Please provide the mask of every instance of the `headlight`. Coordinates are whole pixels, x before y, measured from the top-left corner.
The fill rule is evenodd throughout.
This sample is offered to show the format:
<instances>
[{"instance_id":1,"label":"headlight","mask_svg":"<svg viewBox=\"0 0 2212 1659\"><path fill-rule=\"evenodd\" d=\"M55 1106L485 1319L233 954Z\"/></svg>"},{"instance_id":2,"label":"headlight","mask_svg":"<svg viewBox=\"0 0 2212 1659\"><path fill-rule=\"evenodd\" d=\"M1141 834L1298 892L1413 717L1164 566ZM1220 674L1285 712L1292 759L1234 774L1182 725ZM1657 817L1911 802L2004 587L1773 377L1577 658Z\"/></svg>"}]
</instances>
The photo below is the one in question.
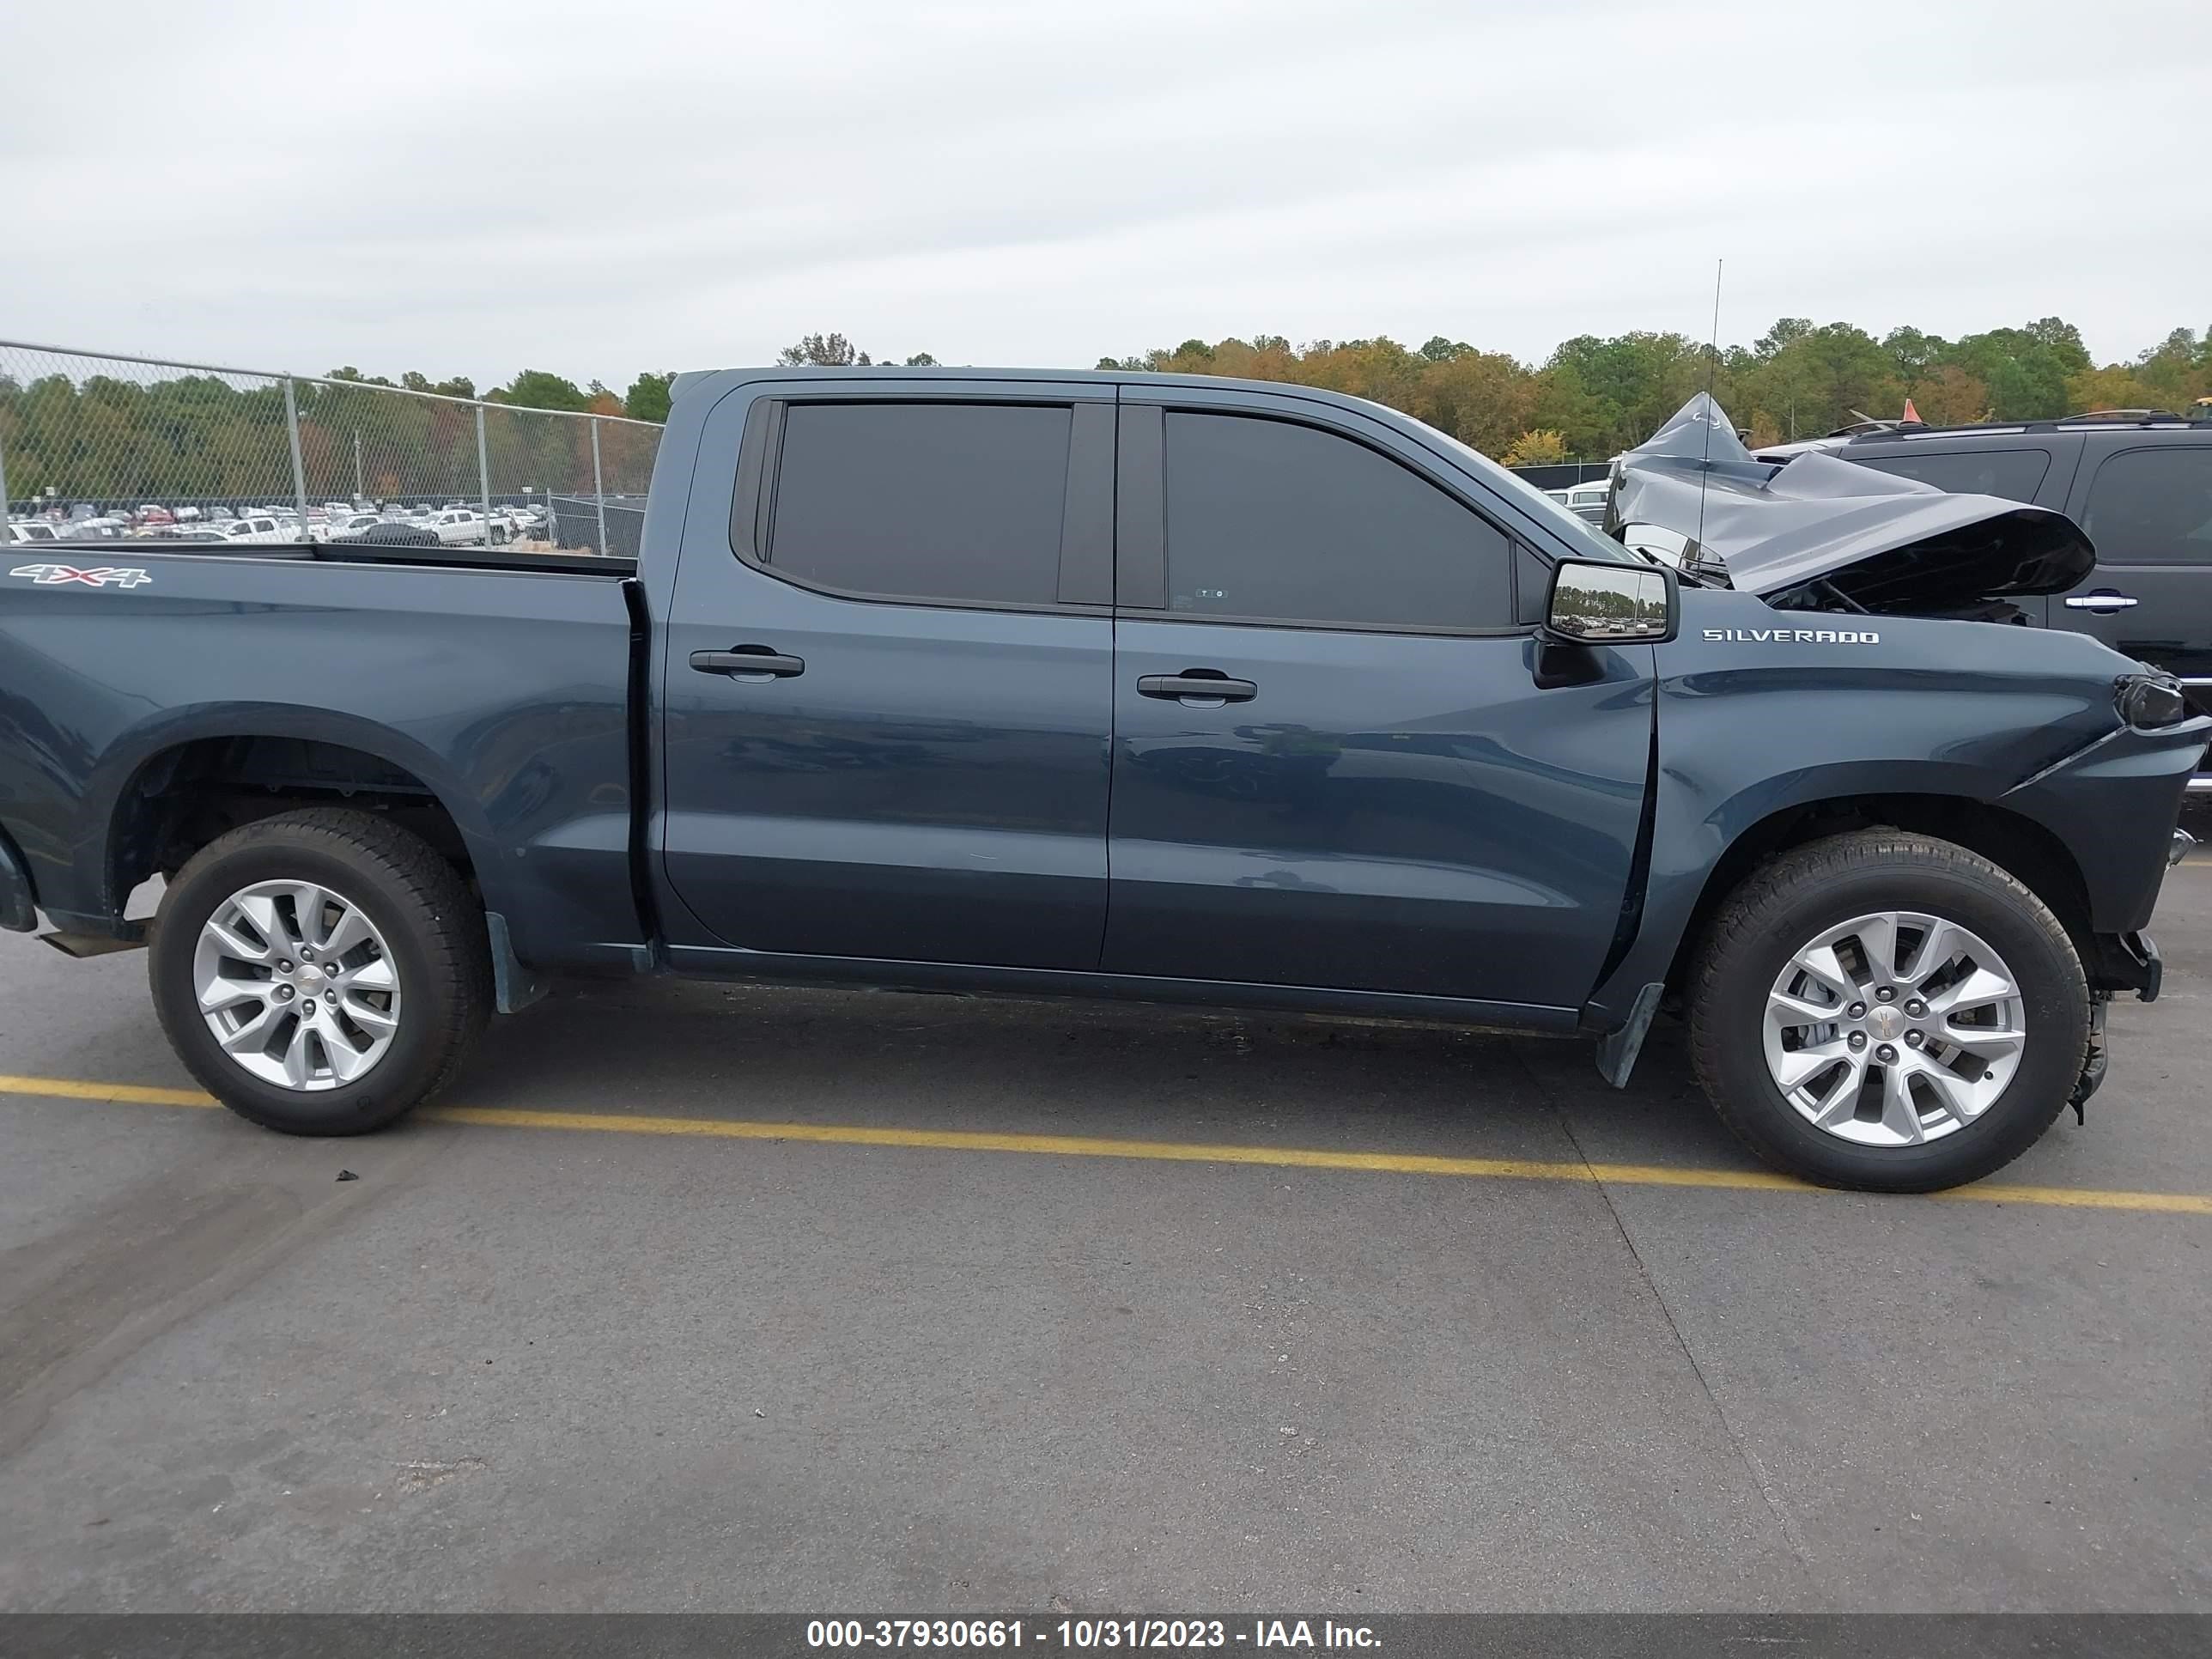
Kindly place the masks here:
<instances>
[{"instance_id":1,"label":"headlight","mask_svg":"<svg viewBox=\"0 0 2212 1659\"><path fill-rule=\"evenodd\" d=\"M2190 711L2179 682L2164 676L2128 676L2117 681L2115 700L2118 711L2129 726L2138 730L2155 730L2179 724L2190 717Z\"/></svg>"}]
</instances>

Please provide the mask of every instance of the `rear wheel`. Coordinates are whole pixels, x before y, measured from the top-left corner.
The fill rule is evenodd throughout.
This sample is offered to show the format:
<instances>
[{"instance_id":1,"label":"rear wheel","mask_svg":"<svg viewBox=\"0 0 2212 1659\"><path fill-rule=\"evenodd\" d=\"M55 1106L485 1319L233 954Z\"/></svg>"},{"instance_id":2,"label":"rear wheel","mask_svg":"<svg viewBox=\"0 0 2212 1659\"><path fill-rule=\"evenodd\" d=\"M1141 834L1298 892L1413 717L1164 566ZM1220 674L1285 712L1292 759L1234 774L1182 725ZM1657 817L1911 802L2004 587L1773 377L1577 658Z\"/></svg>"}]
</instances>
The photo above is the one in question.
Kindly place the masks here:
<instances>
[{"instance_id":1,"label":"rear wheel","mask_svg":"<svg viewBox=\"0 0 2212 1659\"><path fill-rule=\"evenodd\" d=\"M458 871L412 832L365 813L317 808L246 824L208 845L187 863L165 891L149 943L149 975L155 1008L171 1042L193 1075L228 1107L260 1125L290 1133L340 1135L366 1133L392 1122L450 1079L488 1016L491 990L483 915Z\"/></svg>"},{"instance_id":2,"label":"rear wheel","mask_svg":"<svg viewBox=\"0 0 2212 1659\"><path fill-rule=\"evenodd\" d=\"M2091 1005L2085 974L2063 927L2035 895L1990 860L1951 842L1893 830L1864 830L1796 848L1753 874L1724 904L1706 939L1690 990L1692 1051L1700 1080L1729 1127L1767 1163L1818 1182L1880 1191L1929 1191L1979 1179L2008 1163L2040 1138L2068 1100L2086 1062Z\"/></svg>"}]
</instances>

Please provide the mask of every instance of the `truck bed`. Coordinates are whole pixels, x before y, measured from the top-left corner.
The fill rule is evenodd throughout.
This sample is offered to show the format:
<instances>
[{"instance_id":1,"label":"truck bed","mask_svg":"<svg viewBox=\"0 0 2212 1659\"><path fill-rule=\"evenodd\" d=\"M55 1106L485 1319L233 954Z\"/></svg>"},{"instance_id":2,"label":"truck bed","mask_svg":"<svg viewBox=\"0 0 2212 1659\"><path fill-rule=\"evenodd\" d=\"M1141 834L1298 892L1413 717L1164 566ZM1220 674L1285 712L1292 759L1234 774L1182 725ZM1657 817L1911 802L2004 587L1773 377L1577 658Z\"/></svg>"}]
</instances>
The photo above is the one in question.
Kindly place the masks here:
<instances>
[{"instance_id":1,"label":"truck bed","mask_svg":"<svg viewBox=\"0 0 2212 1659\"><path fill-rule=\"evenodd\" d=\"M0 796L44 908L62 931L112 927L131 886L162 866L154 808L200 775L246 775L252 788L313 791L339 804L392 807L432 797L452 816L473 877L530 960L580 965L623 959L643 940L629 872L634 778L629 703L635 630L627 560L441 548L298 545L134 545L109 542L57 549L0 574Z\"/></svg>"}]
</instances>

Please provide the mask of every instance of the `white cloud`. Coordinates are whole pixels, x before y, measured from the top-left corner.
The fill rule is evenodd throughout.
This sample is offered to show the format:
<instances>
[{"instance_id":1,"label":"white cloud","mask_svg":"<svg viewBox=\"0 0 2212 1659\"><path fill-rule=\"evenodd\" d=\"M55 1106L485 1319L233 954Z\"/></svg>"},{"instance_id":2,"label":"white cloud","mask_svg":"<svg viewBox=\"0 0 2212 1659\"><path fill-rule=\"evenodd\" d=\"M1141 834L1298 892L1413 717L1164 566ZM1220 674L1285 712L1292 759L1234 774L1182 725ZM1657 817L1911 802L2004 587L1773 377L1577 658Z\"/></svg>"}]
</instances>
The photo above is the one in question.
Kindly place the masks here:
<instances>
[{"instance_id":1,"label":"white cloud","mask_svg":"<svg viewBox=\"0 0 2212 1659\"><path fill-rule=\"evenodd\" d=\"M0 198L10 204L5 334L315 371L341 362L502 379L526 364L619 382L641 368L758 362L803 331L839 328L873 351L968 362L1076 365L1197 335L1452 337L1534 359L1574 333L1707 326L1713 258L1728 259L1723 335L1748 340L1783 313L1955 334L2056 313L2080 324L2100 359L2130 354L2178 325L2201 325L2212 227L2183 158L2212 59L2212 8L2184 1L2100 8L2091 27L2076 0L1881 9L1680 5L1111 3L533 5L402 0L349 12L252 0L188 7L101 0L76 8L13 8L0 23Z\"/></svg>"}]
</instances>

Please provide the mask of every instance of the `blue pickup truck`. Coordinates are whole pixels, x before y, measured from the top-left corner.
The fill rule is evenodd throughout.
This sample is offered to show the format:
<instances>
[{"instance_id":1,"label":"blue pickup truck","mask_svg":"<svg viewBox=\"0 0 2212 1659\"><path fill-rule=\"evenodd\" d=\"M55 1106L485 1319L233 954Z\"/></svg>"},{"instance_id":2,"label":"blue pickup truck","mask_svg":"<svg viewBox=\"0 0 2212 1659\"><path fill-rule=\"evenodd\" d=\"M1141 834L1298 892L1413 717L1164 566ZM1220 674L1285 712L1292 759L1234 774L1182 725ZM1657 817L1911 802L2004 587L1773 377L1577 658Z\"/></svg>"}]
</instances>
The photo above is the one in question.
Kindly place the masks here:
<instances>
[{"instance_id":1,"label":"blue pickup truck","mask_svg":"<svg viewBox=\"0 0 2212 1659\"><path fill-rule=\"evenodd\" d=\"M2081 635L1948 619L1942 574L1775 593L1655 566L1449 438L1387 409L1303 387L1138 374L875 369L728 371L684 378L659 457L637 562L398 546L40 548L0 580L0 921L79 956L145 945L156 1012L192 1074L247 1119L287 1133L344 1135L385 1126L457 1074L479 1027L563 975L662 974L1030 995L1108 996L1430 1019L1595 1039L1601 1070L1622 1083L1655 1015L1686 1018L1698 1073L1722 1115L1762 1158L1819 1182L1924 1190L1983 1176L2019 1154L2103 1078L2106 1002L2159 989L2150 918L2186 781L2212 721L2189 714L2175 681ZM2048 592L2078 582L2091 556L2066 519L2024 507L2017 568L1972 563L1977 589ZM151 925L125 918L130 894L166 878Z\"/></svg>"}]
</instances>

